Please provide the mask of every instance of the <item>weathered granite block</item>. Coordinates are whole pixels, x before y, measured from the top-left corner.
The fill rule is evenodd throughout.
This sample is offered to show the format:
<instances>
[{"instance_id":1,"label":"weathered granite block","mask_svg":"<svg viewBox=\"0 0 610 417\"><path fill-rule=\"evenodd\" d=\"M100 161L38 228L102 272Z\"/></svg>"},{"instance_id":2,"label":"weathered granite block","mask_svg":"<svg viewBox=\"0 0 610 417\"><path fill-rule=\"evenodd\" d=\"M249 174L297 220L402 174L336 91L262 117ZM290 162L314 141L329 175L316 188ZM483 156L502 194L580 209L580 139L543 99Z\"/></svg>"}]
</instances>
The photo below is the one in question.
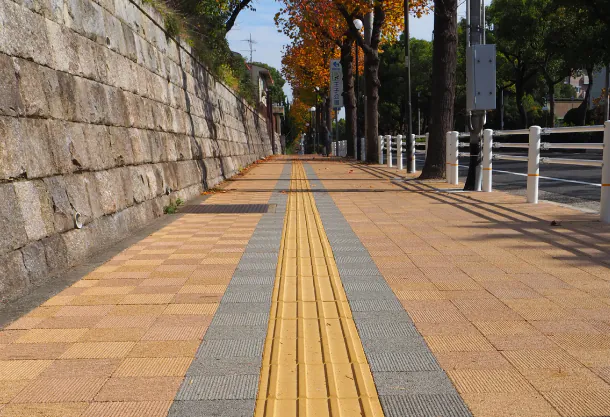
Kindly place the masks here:
<instances>
[{"instance_id":1,"label":"weathered granite block","mask_svg":"<svg viewBox=\"0 0 610 417\"><path fill-rule=\"evenodd\" d=\"M39 240L54 233L54 216L50 198L43 182L39 180L37 181L20 181L14 183L17 205L19 207L27 238L27 240L32 241Z\"/></svg>"}]
</instances>

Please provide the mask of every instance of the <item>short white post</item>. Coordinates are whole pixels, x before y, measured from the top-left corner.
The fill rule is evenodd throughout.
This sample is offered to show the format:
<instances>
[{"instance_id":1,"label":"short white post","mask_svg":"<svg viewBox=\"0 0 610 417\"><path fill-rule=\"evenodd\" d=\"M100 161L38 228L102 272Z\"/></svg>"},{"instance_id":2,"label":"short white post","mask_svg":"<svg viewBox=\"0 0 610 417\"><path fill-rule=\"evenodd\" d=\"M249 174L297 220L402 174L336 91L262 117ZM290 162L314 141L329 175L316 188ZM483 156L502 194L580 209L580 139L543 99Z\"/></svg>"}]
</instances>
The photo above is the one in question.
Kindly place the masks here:
<instances>
[{"instance_id":1,"label":"short white post","mask_svg":"<svg viewBox=\"0 0 610 417\"><path fill-rule=\"evenodd\" d=\"M365 139L363 136L361 139L360 137L361 147L361 161L366 161L366 144Z\"/></svg>"},{"instance_id":2,"label":"short white post","mask_svg":"<svg viewBox=\"0 0 610 417\"><path fill-rule=\"evenodd\" d=\"M537 126L531 126L529 132L528 170L527 187L526 195L527 195L527 203L538 204L539 179L540 153L541 143L541 127Z\"/></svg>"},{"instance_id":3,"label":"short white post","mask_svg":"<svg viewBox=\"0 0 610 417\"><path fill-rule=\"evenodd\" d=\"M426 133L426 154L424 158L427 159L428 159L428 142L430 139L430 133Z\"/></svg>"},{"instance_id":4,"label":"short white post","mask_svg":"<svg viewBox=\"0 0 610 417\"><path fill-rule=\"evenodd\" d=\"M451 164L450 168L451 172L452 185L458 185L459 181L459 132L453 131L451 134L450 144L451 148Z\"/></svg>"},{"instance_id":5,"label":"short white post","mask_svg":"<svg viewBox=\"0 0 610 417\"><path fill-rule=\"evenodd\" d=\"M385 139L384 136L379 136L378 147L378 152L379 164L382 165L383 165L383 155L384 143Z\"/></svg>"},{"instance_id":6,"label":"short white post","mask_svg":"<svg viewBox=\"0 0 610 417\"><path fill-rule=\"evenodd\" d=\"M482 188L483 192L492 192L492 166L493 156L492 152L493 142L493 130L487 128L484 132L483 162L482 171L483 169Z\"/></svg>"},{"instance_id":7,"label":"short white post","mask_svg":"<svg viewBox=\"0 0 610 417\"><path fill-rule=\"evenodd\" d=\"M413 169L408 173L414 173L417 171L416 164L416 145L415 147L416 141L415 134L411 134L411 140L407 142L407 158L411 159L407 163L407 167ZM408 163L411 162L411 164Z\"/></svg>"},{"instance_id":8,"label":"short white post","mask_svg":"<svg viewBox=\"0 0 610 417\"><path fill-rule=\"evenodd\" d=\"M392 155L392 136L388 134L385 138L386 142L386 149L387 167L390 168L393 166Z\"/></svg>"},{"instance_id":9,"label":"short white post","mask_svg":"<svg viewBox=\"0 0 610 417\"><path fill-rule=\"evenodd\" d=\"M446 176L447 182L448 184L452 184L452 180L451 175L452 173L450 160L451 158L451 132L447 132L445 140L446 142L445 158L446 160Z\"/></svg>"},{"instance_id":10,"label":"short white post","mask_svg":"<svg viewBox=\"0 0 610 417\"><path fill-rule=\"evenodd\" d=\"M403 167L402 152L403 136L399 134L396 138L397 159L397 169L402 171Z\"/></svg>"},{"instance_id":11,"label":"short white post","mask_svg":"<svg viewBox=\"0 0 610 417\"><path fill-rule=\"evenodd\" d=\"M610 223L610 120L605 122L604 138L603 159L602 176L601 205L600 209L601 221L604 223Z\"/></svg>"}]
</instances>

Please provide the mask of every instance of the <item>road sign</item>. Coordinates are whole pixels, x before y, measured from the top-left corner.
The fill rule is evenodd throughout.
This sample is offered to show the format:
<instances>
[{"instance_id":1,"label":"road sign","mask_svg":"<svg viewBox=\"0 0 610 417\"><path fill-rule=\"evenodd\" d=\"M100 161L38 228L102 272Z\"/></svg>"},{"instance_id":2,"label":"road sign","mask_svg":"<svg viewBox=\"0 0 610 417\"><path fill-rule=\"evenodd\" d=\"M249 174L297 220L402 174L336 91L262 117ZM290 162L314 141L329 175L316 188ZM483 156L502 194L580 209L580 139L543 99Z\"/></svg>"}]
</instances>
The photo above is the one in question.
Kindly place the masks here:
<instances>
[{"instance_id":1,"label":"road sign","mask_svg":"<svg viewBox=\"0 0 610 417\"><path fill-rule=\"evenodd\" d=\"M330 86L331 104L334 109L339 109L343 107L343 83L342 66L339 59L332 59L330 62Z\"/></svg>"}]
</instances>

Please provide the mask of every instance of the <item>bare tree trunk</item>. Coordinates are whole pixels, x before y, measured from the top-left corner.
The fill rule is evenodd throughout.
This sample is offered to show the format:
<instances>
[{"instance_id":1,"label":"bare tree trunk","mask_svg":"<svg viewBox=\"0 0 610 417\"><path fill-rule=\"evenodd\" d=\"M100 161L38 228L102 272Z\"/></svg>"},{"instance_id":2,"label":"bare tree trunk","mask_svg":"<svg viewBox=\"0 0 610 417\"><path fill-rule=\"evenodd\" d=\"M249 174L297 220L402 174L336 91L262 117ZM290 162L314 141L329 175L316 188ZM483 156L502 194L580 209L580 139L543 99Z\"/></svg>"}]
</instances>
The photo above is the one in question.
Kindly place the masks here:
<instances>
[{"instance_id":1,"label":"bare tree trunk","mask_svg":"<svg viewBox=\"0 0 610 417\"><path fill-rule=\"evenodd\" d=\"M346 36L343 41L341 47L341 58L343 77L343 94L345 111L346 125L347 148L348 156L356 157L354 146L357 129L356 99L354 91L354 85L353 56L352 49L354 40Z\"/></svg>"},{"instance_id":2,"label":"bare tree trunk","mask_svg":"<svg viewBox=\"0 0 610 417\"><path fill-rule=\"evenodd\" d=\"M527 113L523 104L524 96L525 95L523 81L522 77L520 75L517 77L517 81L515 85L516 91L516 102L518 109L520 117L522 127L528 129L528 118Z\"/></svg>"},{"instance_id":3,"label":"bare tree trunk","mask_svg":"<svg viewBox=\"0 0 610 417\"><path fill-rule=\"evenodd\" d=\"M445 139L447 132L453 130L457 59L457 0L436 0L434 11L433 69L432 78L432 88L429 147L425 164L420 179L443 178L446 170Z\"/></svg>"},{"instance_id":4,"label":"bare tree trunk","mask_svg":"<svg viewBox=\"0 0 610 417\"><path fill-rule=\"evenodd\" d=\"M367 99L366 112L366 136L367 150L366 154L368 162L378 162L378 114L379 92L380 82L378 74L380 59L376 48L374 51L365 55L365 86Z\"/></svg>"}]
</instances>

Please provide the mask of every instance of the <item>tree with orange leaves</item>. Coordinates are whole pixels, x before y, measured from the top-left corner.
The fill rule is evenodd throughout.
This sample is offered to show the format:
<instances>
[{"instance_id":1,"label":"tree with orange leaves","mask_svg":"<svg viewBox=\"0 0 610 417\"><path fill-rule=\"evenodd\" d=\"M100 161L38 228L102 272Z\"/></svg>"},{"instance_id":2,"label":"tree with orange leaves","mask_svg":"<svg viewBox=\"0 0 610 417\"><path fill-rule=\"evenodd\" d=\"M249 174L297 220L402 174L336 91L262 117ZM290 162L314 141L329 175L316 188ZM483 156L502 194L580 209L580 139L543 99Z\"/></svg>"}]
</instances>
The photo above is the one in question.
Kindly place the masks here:
<instances>
[{"instance_id":1,"label":"tree with orange leaves","mask_svg":"<svg viewBox=\"0 0 610 417\"><path fill-rule=\"evenodd\" d=\"M367 118L366 128L367 156L367 161L374 162L378 160L378 113L380 80L378 74L380 61L379 54L380 47L383 42L394 41L400 31L404 17L404 0L332 0L334 4L343 17L349 28L350 33L364 52L365 58L364 68L365 76L365 88L367 100L366 114ZM420 15L426 12L428 0L409 0L412 13ZM372 24L369 19L364 19L365 29L369 29L370 36L363 36L353 23L356 18L372 15Z\"/></svg>"},{"instance_id":2,"label":"tree with orange leaves","mask_svg":"<svg viewBox=\"0 0 610 417\"><path fill-rule=\"evenodd\" d=\"M323 80L326 86L328 82L329 70L329 61L323 62L319 66L312 65L311 58L317 63L317 56L325 56L330 49L334 50L333 57L339 52L343 73L343 90L344 104L346 111L346 128L348 140L348 155L356 156L354 146L356 138L356 98L354 92L353 59L354 49L354 41L347 26L332 0L282 0L284 6L276 16L276 23L281 30L295 42L299 44L304 43L308 44L319 51L306 56L307 72L317 80ZM292 57L287 57L284 61L286 70L290 70ZM292 53L292 49L288 47L287 52ZM299 80L295 80L297 89ZM301 78L299 73L296 78Z\"/></svg>"}]
</instances>

